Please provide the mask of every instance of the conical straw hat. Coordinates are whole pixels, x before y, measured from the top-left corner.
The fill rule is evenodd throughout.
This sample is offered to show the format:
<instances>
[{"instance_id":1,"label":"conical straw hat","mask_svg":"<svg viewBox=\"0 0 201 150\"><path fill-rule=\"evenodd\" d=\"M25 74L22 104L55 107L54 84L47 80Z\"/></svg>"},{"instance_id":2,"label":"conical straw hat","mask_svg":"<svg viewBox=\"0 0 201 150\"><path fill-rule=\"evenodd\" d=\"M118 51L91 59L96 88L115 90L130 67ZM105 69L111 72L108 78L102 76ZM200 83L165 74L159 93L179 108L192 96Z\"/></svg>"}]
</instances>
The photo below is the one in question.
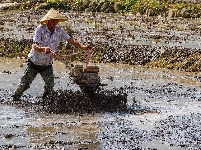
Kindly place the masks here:
<instances>
[{"instance_id":1,"label":"conical straw hat","mask_svg":"<svg viewBox=\"0 0 201 150\"><path fill-rule=\"evenodd\" d=\"M61 22L65 21L68 19L62 15L56 10L53 8L51 8L48 12L40 21L41 24L47 24L48 20L54 19L58 19L60 23Z\"/></svg>"}]
</instances>

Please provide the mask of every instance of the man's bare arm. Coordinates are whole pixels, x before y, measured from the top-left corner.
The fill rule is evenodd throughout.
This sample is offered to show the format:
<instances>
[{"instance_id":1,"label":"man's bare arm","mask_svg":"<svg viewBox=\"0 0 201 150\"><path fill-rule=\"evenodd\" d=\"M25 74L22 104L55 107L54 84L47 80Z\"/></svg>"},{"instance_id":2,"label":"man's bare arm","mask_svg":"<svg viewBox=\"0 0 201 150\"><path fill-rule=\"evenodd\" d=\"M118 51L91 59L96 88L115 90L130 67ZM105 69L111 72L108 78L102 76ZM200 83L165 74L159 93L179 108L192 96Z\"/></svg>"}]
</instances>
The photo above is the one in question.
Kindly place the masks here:
<instances>
[{"instance_id":1,"label":"man's bare arm","mask_svg":"<svg viewBox=\"0 0 201 150\"><path fill-rule=\"evenodd\" d=\"M49 54L51 49L50 47L40 47L39 43L35 42L32 44L32 46L34 49L35 50L39 52L43 52Z\"/></svg>"},{"instance_id":2,"label":"man's bare arm","mask_svg":"<svg viewBox=\"0 0 201 150\"><path fill-rule=\"evenodd\" d=\"M86 50L89 48L89 45L84 45L79 42L76 40L72 38L68 38L70 39L67 39L67 42L78 48L80 48Z\"/></svg>"}]
</instances>

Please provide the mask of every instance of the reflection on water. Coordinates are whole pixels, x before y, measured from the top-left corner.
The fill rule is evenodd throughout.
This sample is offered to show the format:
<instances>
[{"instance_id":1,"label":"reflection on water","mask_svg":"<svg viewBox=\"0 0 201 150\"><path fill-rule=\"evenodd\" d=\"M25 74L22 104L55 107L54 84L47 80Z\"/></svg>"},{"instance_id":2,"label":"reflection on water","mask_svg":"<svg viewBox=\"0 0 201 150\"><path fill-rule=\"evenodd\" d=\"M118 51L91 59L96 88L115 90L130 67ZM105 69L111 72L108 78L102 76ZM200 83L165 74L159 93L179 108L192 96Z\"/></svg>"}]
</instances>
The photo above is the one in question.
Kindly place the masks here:
<instances>
[{"instance_id":1,"label":"reflection on water","mask_svg":"<svg viewBox=\"0 0 201 150\"><path fill-rule=\"evenodd\" d=\"M35 144L40 144L47 143L51 144L51 142L57 144L58 144L58 141L63 141L63 145L66 145L72 148L78 149L79 148L83 148L84 145L91 149L98 148L99 146L99 141L97 141L97 137L98 129L97 121L98 119L96 115L89 115L91 114L79 116L80 115L59 115L41 114L39 120L31 120L31 121L27 123L31 126L27 128L27 132L30 138L30 143Z\"/></svg>"},{"instance_id":2,"label":"reflection on water","mask_svg":"<svg viewBox=\"0 0 201 150\"><path fill-rule=\"evenodd\" d=\"M1 145L8 145L13 144L17 146L27 146L31 143L29 143L29 138L26 131L26 123L28 120L29 119L25 117L25 112L22 110L17 109L14 107L9 106L5 105L0 105L0 138L1 136L0 141Z\"/></svg>"}]
</instances>

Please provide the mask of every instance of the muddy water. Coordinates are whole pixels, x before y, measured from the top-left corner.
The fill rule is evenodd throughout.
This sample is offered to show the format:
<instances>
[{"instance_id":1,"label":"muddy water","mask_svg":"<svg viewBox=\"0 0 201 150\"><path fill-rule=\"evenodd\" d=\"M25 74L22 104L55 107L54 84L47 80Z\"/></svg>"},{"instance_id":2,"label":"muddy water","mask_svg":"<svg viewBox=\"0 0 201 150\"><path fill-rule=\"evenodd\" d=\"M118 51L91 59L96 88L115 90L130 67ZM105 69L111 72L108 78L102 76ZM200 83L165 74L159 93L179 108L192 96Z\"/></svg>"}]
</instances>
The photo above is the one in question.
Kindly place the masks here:
<instances>
[{"instance_id":1,"label":"muddy water","mask_svg":"<svg viewBox=\"0 0 201 150\"><path fill-rule=\"evenodd\" d=\"M43 112L36 112L34 108L28 107L19 107L16 105L8 105L3 102L11 100L11 96L18 83L21 76L22 76L26 66L25 60L19 59L5 59L1 58L0 63L0 87L1 91L0 118L0 148L7 148L15 147L17 149L73 149L92 149L96 150L101 149L149 149L181 149L200 148L200 131L201 123L200 119L201 109L200 99L201 91L198 73L186 73L161 69L152 69L139 66L134 66L115 64L98 64L100 67L101 82L109 84L104 89L118 88L123 87L128 94L128 110L123 112L108 112L84 114L51 114ZM72 82L69 78L68 71L62 63L55 61L54 65L55 79L55 89L68 89L79 90L79 87ZM30 88L23 94L28 96L21 99L34 103L43 92L43 82L40 76L35 79Z\"/></svg>"}]
</instances>

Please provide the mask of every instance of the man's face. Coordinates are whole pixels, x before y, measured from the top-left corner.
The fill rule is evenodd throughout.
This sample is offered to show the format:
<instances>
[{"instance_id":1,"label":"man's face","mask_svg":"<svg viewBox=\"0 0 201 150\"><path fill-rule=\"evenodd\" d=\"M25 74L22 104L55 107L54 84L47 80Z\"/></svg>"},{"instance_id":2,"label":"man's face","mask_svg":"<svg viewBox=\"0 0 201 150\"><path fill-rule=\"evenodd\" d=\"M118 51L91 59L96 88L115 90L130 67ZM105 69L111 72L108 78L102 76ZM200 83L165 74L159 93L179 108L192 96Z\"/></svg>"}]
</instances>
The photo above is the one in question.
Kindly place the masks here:
<instances>
[{"instance_id":1,"label":"man's face","mask_svg":"<svg viewBox=\"0 0 201 150\"><path fill-rule=\"evenodd\" d=\"M49 25L54 28L58 23L60 21L57 19L50 19L48 22Z\"/></svg>"}]
</instances>

